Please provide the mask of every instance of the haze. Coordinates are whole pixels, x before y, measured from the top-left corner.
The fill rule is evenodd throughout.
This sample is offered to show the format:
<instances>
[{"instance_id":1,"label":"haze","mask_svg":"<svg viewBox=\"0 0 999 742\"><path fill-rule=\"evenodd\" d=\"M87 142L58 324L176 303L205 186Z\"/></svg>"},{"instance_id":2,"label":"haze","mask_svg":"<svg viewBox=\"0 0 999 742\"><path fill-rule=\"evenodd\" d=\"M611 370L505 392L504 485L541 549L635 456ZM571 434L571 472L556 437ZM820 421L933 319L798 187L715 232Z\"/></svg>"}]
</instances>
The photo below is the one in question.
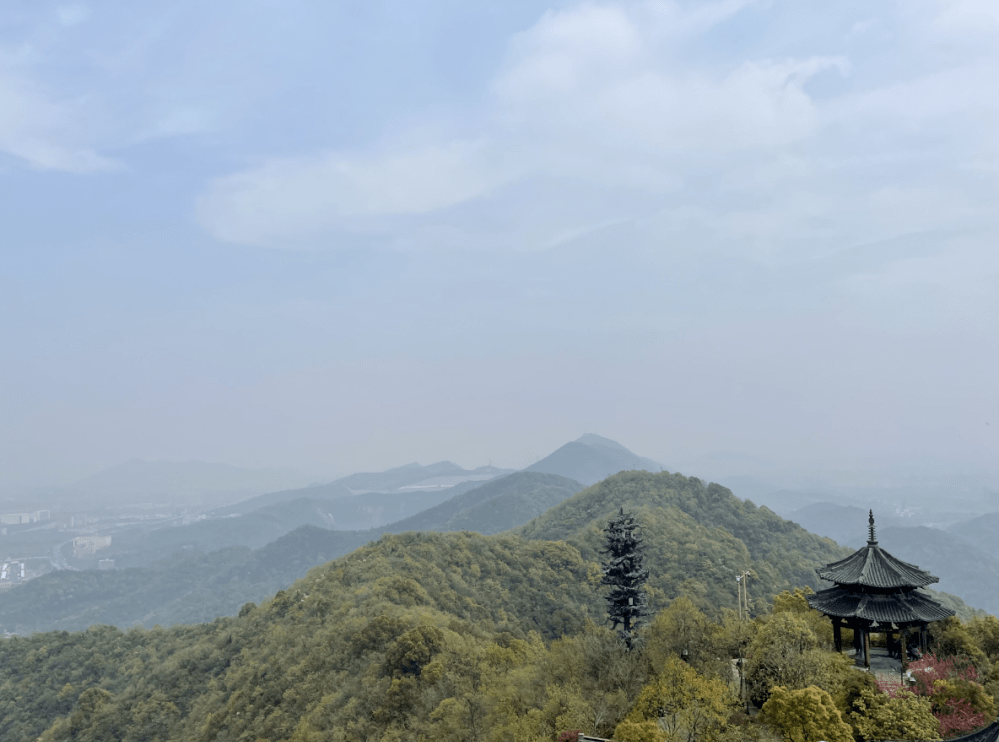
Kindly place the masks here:
<instances>
[{"instance_id":1,"label":"haze","mask_svg":"<svg viewBox=\"0 0 999 742\"><path fill-rule=\"evenodd\" d=\"M454 3L189 2L68 4L6 0L0 10L0 349L0 483L9 488L64 483L130 459L189 459L333 474L449 459L465 466L524 467L585 432L599 433L684 473L705 476L719 459L778 469L865 458L957 472L995 471L999 455L999 187L999 5L993 2Z\"/></svg>"}]
</instances>

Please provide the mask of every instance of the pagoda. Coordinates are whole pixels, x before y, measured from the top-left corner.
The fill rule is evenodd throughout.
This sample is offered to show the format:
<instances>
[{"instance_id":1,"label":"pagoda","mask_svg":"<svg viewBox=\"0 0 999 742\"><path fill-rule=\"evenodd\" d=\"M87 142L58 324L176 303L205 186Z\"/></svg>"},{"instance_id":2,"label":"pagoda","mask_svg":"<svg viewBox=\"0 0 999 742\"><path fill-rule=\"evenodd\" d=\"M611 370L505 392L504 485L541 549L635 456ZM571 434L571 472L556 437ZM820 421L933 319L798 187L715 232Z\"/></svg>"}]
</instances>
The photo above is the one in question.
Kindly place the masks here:
<instances>
[{"instance_id":1,"label":"pagoda","mask_svg":"<svg viewBox=\"0 0 999 742\"><path fill-rule=\"evenodd\" d=\"M880 547L876 539L873 512L869 511L869 537L867 545L848 557L815 570L821 579L833 582L835 586L806 597L810 606L832 619L836 651L842 652L841 630L844 626L853 630L857 665L870 667L870 652L869 637L871 633L885 633L889 647L893 646L893 635L898 631L900 652L906 652L908 634L914 630L918 632L920 650L925 651L927 642L927 624L954 615L954 611L944 607L919 589L940 581L938 577L894 557Z\"/></svg>"}]
</instances>

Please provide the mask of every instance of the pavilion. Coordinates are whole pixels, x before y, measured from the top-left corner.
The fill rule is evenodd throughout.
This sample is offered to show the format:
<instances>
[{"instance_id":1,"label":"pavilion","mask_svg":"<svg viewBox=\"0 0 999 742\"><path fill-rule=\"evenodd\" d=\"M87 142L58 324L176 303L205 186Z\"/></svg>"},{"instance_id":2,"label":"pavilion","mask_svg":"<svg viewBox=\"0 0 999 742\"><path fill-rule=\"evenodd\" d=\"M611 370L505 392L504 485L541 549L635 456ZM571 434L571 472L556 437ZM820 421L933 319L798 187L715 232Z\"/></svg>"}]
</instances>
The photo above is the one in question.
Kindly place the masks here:
<instances>
[{"instance_id":1,"label":"pavilion","mask_svg":"<svg viewBox=\"0 0 999 742\"><path fill-rule=\"evenodd\" d=\"M869 514L869 539L867 545L848 557L815 570L821 579L833 582L835 586L806 597L810 606L832 619L836 651L842 652L841 629L845 627L853 630L856 665L870 667L870 633L886 633L888 646L893 646L893 637L898 632L901 651L905 652L910 631L918 632L920 650L925 651L927 642L927 624L954 615L954 611L944 607L919 589L939 581L938 577L898 559L879 547L876 536L872 510Z\"/></svg>"}]
</instances>

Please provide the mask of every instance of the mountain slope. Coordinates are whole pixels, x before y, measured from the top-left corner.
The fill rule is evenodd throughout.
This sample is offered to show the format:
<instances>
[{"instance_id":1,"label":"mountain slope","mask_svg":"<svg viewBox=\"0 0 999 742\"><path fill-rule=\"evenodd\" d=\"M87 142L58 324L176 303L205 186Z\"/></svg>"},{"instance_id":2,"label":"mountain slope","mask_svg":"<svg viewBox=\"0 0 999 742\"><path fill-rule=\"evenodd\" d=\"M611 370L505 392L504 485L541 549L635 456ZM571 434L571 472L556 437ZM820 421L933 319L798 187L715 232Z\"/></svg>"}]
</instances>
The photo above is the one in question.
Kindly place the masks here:
<instances>
[{"instance_id":1,"label":"mountain slope","mask_svg":"<svg viewBox=\"0 0 999 742\"><path fill-rule=\"evenodd\" d=\"M785 517L799 524L808 531L831 539L841 544L859 548L867 541L869 509L864 509L860 507L829 502L818 502L788 513ZM904 521L890 513L874 512L879 534L885 527L904 526Z\"/></svg>"},{"instance_id":2,"label":"mountain slope","mask_svg":"<svg viewBox=\"0 0 999 742\"><path fill-rule=\"evenodd\" d=\"M146 544L117 543L119 566L133 567L110 572L92 570L56 572L33 580L16 590L0 594L0 629L22 633L56 629L83 629L95 622L125 626L137 623L149 626L214 620L217 616L235 614L245 602L262 600L305 574L308 569L348 553L386 534L415 530L438 531L460 530L493 533L521 524L582 489L580 484L555 475L518 472L471 489L438 506L433 500L444 493L437 492L400 495L364 495L319 504L305 498L267 507L245 516L207 521L145 534ZM369 530L328 530L329 511L340 518L344 504L378 504L378 498L401 498L414 502L425 499L435 505L410 518ZM264 540L267 534L278 534L255 545L256 551L235 548L233 541ZM278 532L299 521L311 522L289 532ZM214 543L233 547L206 555ZM478 484L470 482L455 486L451 491Z\"/></svg>"},{"instance_id":3,"label":"mountain slope","mask_svg":"<svg viewBox=\"0 0 999 742\"><path fill-rule=\"evenodd\" d=\"M586 485L591 485L611 475L622 471L635 470L660 471L663 467L653 460L639 456L614 441L592 434L587 434L576 440L564 445L551 454L525 469L527 471L557 474L580 482Z\"/></svg>"},{"instance_id":4,"label":"mountain slope","mask_svg":"<svg viewBox=\"0 0 999 742\"><path fill-rule=\"evenodd\" d=\"M814 568L849 555L850 551L778 517L767 509L739 500L727 488L678 474L638 472L620 472L564 502L514 532L531 539L564 540L578 548L586 559L597 561L602 544L602 525L621 508L633 512L643 530L650 568L653 606L661 605L680 594L686 594L705 612L715 615L722 606L736 608L736 575L751 569L750 596L769 596L798 586L820 586Z\"/></svg>"},{"instance_id":5,"label":"mountain slope","mask_svg":"<svg viewBox=\"0 0 999 742\"><path fill-rule=\"evenodd\" d=\"M332 483L344 486L358 494L365 492L393 492L404 488L437 487L446 487L469 481L486 481L511 472L512 470L488 466L479 467L473 470L466 470L448 460L425 466L414 463L376 473L358 473L339 479Z\"/></svg>"},{"instance_id":6,"label":"mountain slope","mask_svg":"<svg viewBox=\"0 0 999 742\"><path fill-rule=\"evenodd\" d=\"M290 496L299 493L311 493L325 488L317 487L279 493L284 499L274 500L274 494L248 501L256 504L263 502L269 503L240 515L243 504L213 511L210 518L185 525L164 527L153 530L139 527L124 530L114 535L112 545L82 564L94 567L98 558L116 558L119 567L143 567L165 558L179 549L193 549L205 552L228 546L242 546L257 549L299 527L307 525L351 531L383 528L385 524L411 516L454 496L456 488L398 493L371 493L363 495L350 495L331 500ZM225 516L230 509L238 511Z\"/></svg>"},{"instance_id":7,"label":"mountain slope","mask_svg":"<svg viewBox=\"0 0 999 742\"><path fill-rule=\"evenodd\" d=\"M390 524L386 531L396 533L412 530L444 531L467 530L486 534L497 533L524 523L583 489L581 483L557 475L523 471L511 474L491 481L409 518Z\"/></svg>"},{"instance_id":8,"label":"mountain slope","mask_svg":"<svg viewBox=\"0 0 999 742\"><path fill-rule=\"evenodd\" d=\"M84 709L43 739L195 740L290 739L308 714L318 714L305 729L308 739L331 739L327 732L340 726L340 708L368 697L380 699L376 717L406 716L412 682L446 635L467 643L495 634L503 646L526 647L533 630L548 639L582 630L600 576L567 544L524 541L515 537L468 534L411 533L388 537L317 570L259 608L247 607L240 616L195 626L125 632L103 625L78 634L49 633L0 641L0 740L37 740L57 716ZM381 677L365 672L370 665L375 670L386 661L399 666L402 679L393 690ZM354 727L346 739L383 739L383 735ZM362 711L361 724L379 724Z\"/></svg>"},{"instance_id":9,"label":"mountain slope","mask_svg":"<svg viewBox=\"0 0 999 742\"><path fill-rule=\"evenodd\" d=\"M939 529L922 527L877 529L877 537L880 545L896 557L919 566L941 579L936 588L957 595L968 604L993 614L999 614L999 560L991 554L964 542L953 534Z\"/></svg>"},{"instance_id":10,"label":"mountain slope","mask_svg":"<svg viewBox=\"0 0 999 742\"><path fill-rule=\"evenodd\" d=\"M992 512L954 524L948 530L970 545L979 548L991 548L999 531L999 512Z\"/></svg>"},{"instance_id":11,"label":"mountain slope","mask_svg":"<svg viewBox=\"0 0 999 742\"><path fill-rule=\"evenodd\" d=\"M220 517L232 515L244 515L266 507L301 498L320 500L334 500L354 496L353 492L348 488L338 483L332 483L266 493L255 497L212 510L209 514L213 517Z\"/></svg>"}]
</instances>

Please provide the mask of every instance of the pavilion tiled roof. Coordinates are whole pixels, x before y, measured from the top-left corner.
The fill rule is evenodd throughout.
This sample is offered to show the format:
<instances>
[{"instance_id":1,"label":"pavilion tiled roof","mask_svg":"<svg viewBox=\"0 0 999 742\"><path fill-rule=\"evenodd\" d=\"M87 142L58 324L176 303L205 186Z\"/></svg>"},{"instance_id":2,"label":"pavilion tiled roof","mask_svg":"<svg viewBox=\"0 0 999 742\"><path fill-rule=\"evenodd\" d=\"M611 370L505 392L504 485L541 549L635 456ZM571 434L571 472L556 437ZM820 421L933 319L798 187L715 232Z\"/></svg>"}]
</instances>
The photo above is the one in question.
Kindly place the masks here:
<instances>
[{"instance_id":1,"label":"pavilion tiled roof","mask_svg":"<svg viewBox=\"0 0 999 742\"><path fill-rule=\"evenodd\" d=\"M896 625L926 623L941 620L954 615L954 611L944 607L930 597L917 590L888 594L851 591L841 586L836 586L806 597L811 607L829 616L846 619L857 618L879 623Z\"/></svg>"},{"instance_id":2,"label":"pavilion tiled roof","mask_svg":"<svg viewBox=\"0 0 999 742\"><path fill-rule=\"evenodd\" d=\"M867 545L846 558L815 570L820 578L841 585L852 585L884 589L917 588L939 582L939 578L930 574L914 565L901 561L882 549L875 538L873 516L871 512L869 519L870 537Z\"/></svg>"}]
</instances>

